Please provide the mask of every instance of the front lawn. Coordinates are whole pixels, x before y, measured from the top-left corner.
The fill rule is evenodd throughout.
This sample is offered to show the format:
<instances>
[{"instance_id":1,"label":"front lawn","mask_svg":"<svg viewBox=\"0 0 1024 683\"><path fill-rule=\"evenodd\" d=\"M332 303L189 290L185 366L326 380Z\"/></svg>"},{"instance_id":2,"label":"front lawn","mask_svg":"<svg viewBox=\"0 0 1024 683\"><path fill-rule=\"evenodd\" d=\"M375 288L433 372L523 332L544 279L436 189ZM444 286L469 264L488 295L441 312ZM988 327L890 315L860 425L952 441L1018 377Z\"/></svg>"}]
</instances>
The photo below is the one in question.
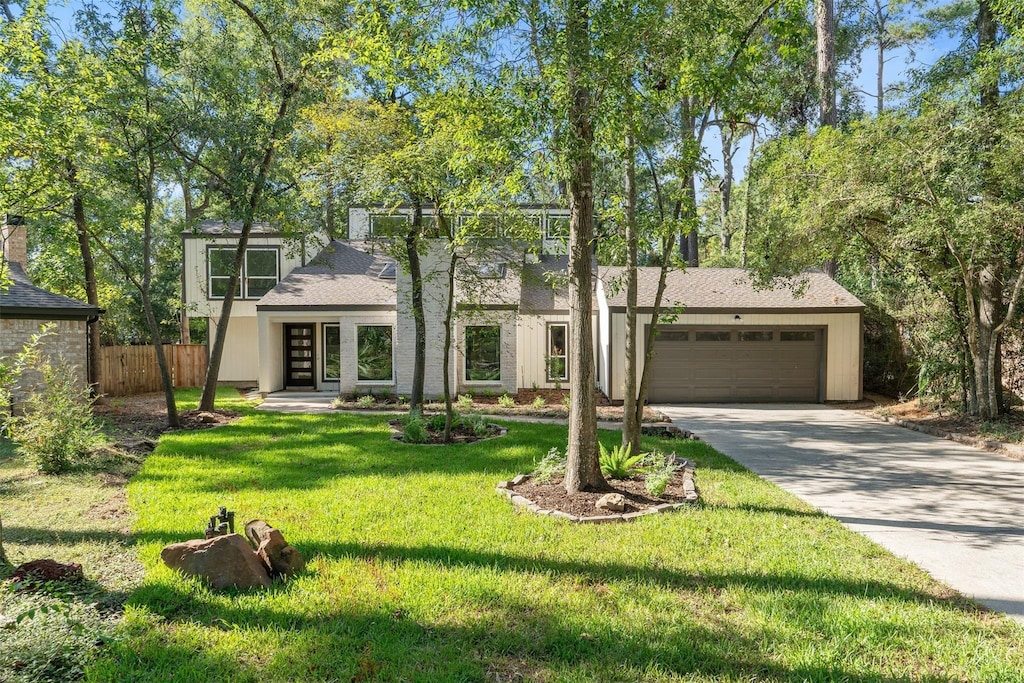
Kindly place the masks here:
<instances>
[{"instance_id":1,"label":"front lawn","mask_svg":"<svg viewBox=\"0 0 1024 683\"><path fill-rule=\"evenodd\" d=\"M646 440L647 447L673 448L696 461L702 507L622 525L578 525L515 511L493 489L565 439L565 426L512 424L503 439L453 447L417 446L392 443L384 417L335 414L305 416L249 412L241 421L210 431L166 434L129 487L129 501L136 517L135 540L148 576L129 601L121 638L106 647L88 680L175 681L413 680L428 681L844 680L1024 681L1024 629L957 598L927 576L701 444ZM310 560L306 572L288 584L252 594L217 594L168 570L158 560L162 545L197 536L220 504L236 511L240 519L265 518Z\"/></svg>"}]
</instances>

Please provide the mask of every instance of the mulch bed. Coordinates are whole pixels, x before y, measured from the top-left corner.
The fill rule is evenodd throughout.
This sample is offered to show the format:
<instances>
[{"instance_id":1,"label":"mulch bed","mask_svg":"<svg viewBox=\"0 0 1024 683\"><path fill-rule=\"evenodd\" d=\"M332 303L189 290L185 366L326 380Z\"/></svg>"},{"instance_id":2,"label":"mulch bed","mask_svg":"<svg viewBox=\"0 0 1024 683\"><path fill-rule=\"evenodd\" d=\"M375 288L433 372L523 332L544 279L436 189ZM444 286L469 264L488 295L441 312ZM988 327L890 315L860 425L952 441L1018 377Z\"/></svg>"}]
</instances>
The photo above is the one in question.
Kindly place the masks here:
<instances>
[{"instance_id":1,"label":"mulch bed","mask_svg":"<svg viewBox=\"0 0 1024 683\"><path fill-rule=\"evenodd\" d=\"M165 399L162 393L109 399L104 403L94 405L94 414L108 422L113 432L156 440L163 433L168 431ZM213 411L187 410L179 412L180 430L195 430L208 429L232 422L241 416L235 411L217 409ZM145 450L144 447L139 449L130 448L127 450Z\"/></svg>"},{"instance_id":2,"label":"mulch bed","mask_svg":"<svg viewBox=\"0 0 1024 683\"><path fill-rule=\"evenodd\" d=\"M428 441L418 445L435 445L467 443L491 439L505 434L508 431L496 424L488 424L489 432L483 436L479 435L471 428L464 425L453 425L451 442L444 442L444 431L436 432L427 427ZM388 423L392 430L393 438L398 441L403 442L402 435L404 426L400 420L390 420Z\"/></svg>"},{"instance_id":3,"label":"mulch bed","mask_svg":"<svg viewBox=\"0 0 1024 683\"><path fill-rule=\"evenodd\" d=\"M664 504L687 503L683 487L683 471L679 470L671 479L662 497L653 497L647 492L642 477L625 480L609 480L609 490L597 492L581 492L570 497L564 488L562 478L553 478L550 482L538 483L528 478L520 483L510 487L517 494L535 503L545 510L555 510L579 517L596 517L608 515L607 511L597 509L594 504L603 496L609 493L619 493L627 500L623 514L644 511Z\"/></svg>"}]
</instances>

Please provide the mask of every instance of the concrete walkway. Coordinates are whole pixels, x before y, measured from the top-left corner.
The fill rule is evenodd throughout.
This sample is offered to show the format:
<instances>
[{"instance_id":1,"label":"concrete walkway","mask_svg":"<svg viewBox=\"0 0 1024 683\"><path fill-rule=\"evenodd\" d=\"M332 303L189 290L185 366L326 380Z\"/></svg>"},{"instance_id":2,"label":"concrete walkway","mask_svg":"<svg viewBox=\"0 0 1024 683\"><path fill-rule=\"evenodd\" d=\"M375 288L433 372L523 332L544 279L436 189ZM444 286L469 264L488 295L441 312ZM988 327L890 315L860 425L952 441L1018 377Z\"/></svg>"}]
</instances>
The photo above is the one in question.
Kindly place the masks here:
<instances>
[{"instance_id":1,"label":"concrete walkway","mask_svg":"<svg viewBox=\"0 0 1024 683\"><path fill-rule=\"evenodd\" d=\"M893 552L910 560L960 592L1024 624L1024 462L871 420L854 412L813 405L706 405L702 406L656 406L683 428L693 431L712 446Z\"/></svg>"}]
</instances>

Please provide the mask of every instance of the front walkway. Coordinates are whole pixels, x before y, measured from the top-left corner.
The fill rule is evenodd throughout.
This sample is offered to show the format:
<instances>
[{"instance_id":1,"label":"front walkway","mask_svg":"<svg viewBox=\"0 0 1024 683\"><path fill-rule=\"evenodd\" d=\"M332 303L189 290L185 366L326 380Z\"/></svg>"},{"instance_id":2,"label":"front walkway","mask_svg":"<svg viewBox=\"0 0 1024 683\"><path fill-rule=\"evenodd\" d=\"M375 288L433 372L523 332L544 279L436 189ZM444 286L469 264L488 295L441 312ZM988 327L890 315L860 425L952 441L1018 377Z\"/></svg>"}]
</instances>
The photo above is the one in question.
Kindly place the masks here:
<instances>
[{"instance_id":1,"label":"front walkway","mask_svg":"<svg viewBox=\"0 0 1024 683\"><path fill-rule=\"evenodd\" d=\"M656 406L682 428L695 432L699 437L758 474L784 488L900 556L905 557L960 592L1024 624L1024 462L871 420L853 412L815 405L703 405L699 406Z\"/></svg>"}]
</instances>

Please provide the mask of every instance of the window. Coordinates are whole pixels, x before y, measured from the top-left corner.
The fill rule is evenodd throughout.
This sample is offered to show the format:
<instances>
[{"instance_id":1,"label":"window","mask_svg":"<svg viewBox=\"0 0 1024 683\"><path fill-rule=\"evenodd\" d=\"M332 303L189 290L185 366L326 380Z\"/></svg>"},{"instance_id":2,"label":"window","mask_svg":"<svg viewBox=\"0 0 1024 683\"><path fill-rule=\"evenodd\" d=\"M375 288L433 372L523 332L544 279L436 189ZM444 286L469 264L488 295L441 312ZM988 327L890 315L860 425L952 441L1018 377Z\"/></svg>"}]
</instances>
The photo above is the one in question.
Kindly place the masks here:
<instances>
[{"instance_id":1,"label":"window","mask_svg":"<svg viewBox=\"0 0 1024 683\"><path fill-rule=\"evenodd\" d=\"M810 341L812 342L816 340L816 331L780 331L780 341L787 342L805 342Z\"/></svg>"},{"instance_id":2,"label":"window","mask_svg":"<svg viewBox=\"0 0 1024 683\"><path fill-rule=\"evenodd\" d=\"M658 341L677 342L685 342L689 340L689 332L687 331L668 330L662 331L658 330Z\"/></svg>"},{"instance_id":3,"label":"window","mask_svg":"<svg viewBox=\"0 0 1024 683\"><path fill-rule=\"evenodd\" d=\"M547 368L546 377L548 381L563 381L568 379L567 354L567 326L563 324L549 324L547 330L547 351L546 362Z\"/></svg>"},{"instance_id":4,"label":"window","mask_svg":"<svg viewBox=\"0 0 1024 683\"><path fill-rule=\"evenodd\" d=\"M730 341L731 337L731 332L727 330L721 331L696 331L696 342L717 342Z\"/></svg>"},{"instance_id":5,"label":"window","mask_svg":"<svg viewBox=\"0 0 1024 683\"><path fill-rule=\"evenodd\" d=\"M500 346L501 330L500 326L468 326L465 331L465 338L466 380L495 382L500 381L501 376L500 359L501 351Z\"/></svg>"},{"instance_id":6,"label":"window","mask_svg":"<svg viewBox=\"0 0 1024 683\"><path fill-rule=\"evenodd\" d=\"M504 279L506 272L506 263L482 263L475 266L476 276L482 279Z\"/></svg>"},{"instance_id":7,"label":"window","mask_svg":"<svg viewBox=\"0 0 1024 683\"><path fill-rule=\"evenodd\" d=\"M463 216L459 217L459 226L467 231L468 236L472 238L483 239L492 239L502 237L505 233L505 227L500 217L495 214L482 214L475 216Z\"/></svg>"},{"instance_id":8,"label":"window","mask_svg":"<svg viewBox=\"0 0 1024 683\"><path fill-rule=\"evenodd\" d=\"M773 331L759 331L756 330L752 331L739 331L739 340L742 342L768 342L773 340Z\"/></svg>"},{"instance_id":9,"label":"window","mask_svg":"<svg viewBox=\"0 0 1024 683\"><path fill-rule=\"evenodd\" d=\"M391 326L357 326L357 381L393 381L392 330Z\"/></svg>"},{"instance_id":10,"label":"window","mask_svg":"<svg viewBox=\"0 0 1024 683\"><path fill-rule=\"evenodd\" d=\"M545 235L545 239L550 240L563 240L569 238L570 220L568 216L549 216L547 220L547 227Z\"/></svg>"},{"instance_id":11,"label":"window","mask_svg":"<svg viewBox=\"0 0 1024 683\"><path fill-rule=\"evenodd\" d=\"M370 237L374 237L389 238L405 234L411 222L410 217L403 214L391 215L376 214L370 216Z\"/></svg>"},{"instance_id":12,"label":"window","mask_svg":"<svg viewBox=\"0 0 1024 683\"><path fill-rule=\"evenodd\" d=\"M341 353L340 346L340 325L324 325L323 372L323 376L324 380L340 380Z\"/></svg>"},{"instance_id":13,"label":"window","mask_svg":"<svg viewBox=\"0 0 1024 683\"><path fill-rule=\"evenodd\" d=\"M277 285L279 280L279 252L277 247L253 247L247 249L243 261L238 288L235 292L236 297L246 299L259 299ZM227 289L234 266L236 251L235 247L210 247L207 251L207 259L209 275L208 299L222 299L226 297Z\"/></svg>"}]
</instances>

